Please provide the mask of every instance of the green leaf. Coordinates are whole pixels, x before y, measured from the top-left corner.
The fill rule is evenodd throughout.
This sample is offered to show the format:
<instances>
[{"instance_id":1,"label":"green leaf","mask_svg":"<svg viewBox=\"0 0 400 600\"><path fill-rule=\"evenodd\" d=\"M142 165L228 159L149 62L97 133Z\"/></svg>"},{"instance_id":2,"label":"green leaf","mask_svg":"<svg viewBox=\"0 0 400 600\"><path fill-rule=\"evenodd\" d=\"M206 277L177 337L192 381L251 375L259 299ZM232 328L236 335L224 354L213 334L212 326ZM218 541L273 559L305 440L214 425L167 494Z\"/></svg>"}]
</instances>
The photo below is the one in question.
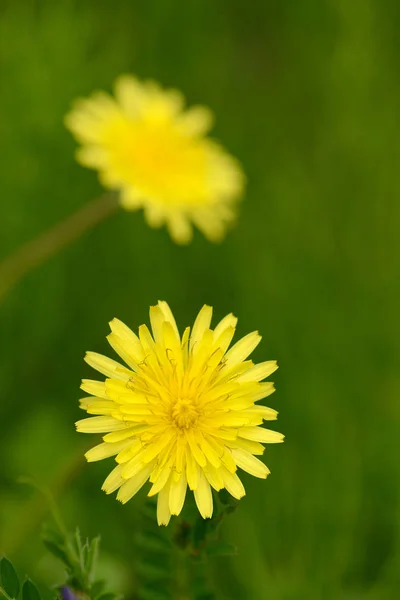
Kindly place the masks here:
<instances>
[{"instance_id":1,"label":"green leaf","mask_svg":"<svg viewBox=\"0 0 400 600\"><path fill-rule=\"evenodd\" d=\"M36 587L31 580L30 581L29 579L24 582L22 590L22 600L41 600L41 599L40 595Z\"/></svg>"},{"instance_id":2,"label":"green leaf","mask_svg":"<svg viewBox=\"0 0 400 600\"><path fill-rule=\"evenodd\" d=\"M0 577L4 590L10 597L14 599L18 597L19 591L20 586L18 577L16 572L12 564L7 558L3 557L0 562Z\"/></svg>"},{"instance_id":3,"label":"green leaf","mask_svg":"<svg viewBox=\"0 0 400 600\"><path fill-rule=\"evenodd\" d=\"M85 569L90 583L93 581L97 561L99 552L100 536L93 539L88 547L85 564Z\"/></svg>"}]
</instances>

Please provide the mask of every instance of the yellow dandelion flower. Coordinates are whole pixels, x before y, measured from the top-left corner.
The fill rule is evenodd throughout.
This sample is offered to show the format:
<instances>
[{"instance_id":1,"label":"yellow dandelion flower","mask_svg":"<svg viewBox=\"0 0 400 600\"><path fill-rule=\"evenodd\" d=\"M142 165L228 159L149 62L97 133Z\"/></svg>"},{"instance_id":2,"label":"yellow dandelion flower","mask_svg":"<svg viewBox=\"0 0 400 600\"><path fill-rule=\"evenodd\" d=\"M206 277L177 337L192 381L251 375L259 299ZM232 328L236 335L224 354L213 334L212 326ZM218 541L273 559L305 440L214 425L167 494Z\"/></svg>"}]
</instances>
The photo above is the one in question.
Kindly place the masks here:
<instances>
[{"instance_id":1,"label":"yellow dandelion flower","mask_svg":"<svg viewBox=\"0 0 400 600\"><path fill-rule=\"evenodd\" d=\"M87 452L86 457L89 462L114 456L117 464L103 483L103 490L108 494L118 490L117 499L124 503L131 499L148 480L152 483L148 496L158 494L157 515L159 525L168 525L171 515L180 515L188 488L193 491L198 509L203 518L211 518L213 510L212 488L218 491L224 488L238 500L246 493L237 473L237 467L257 477L266 478L270 470L255 456L264 453L263 443L283 442L282 434L260 427L264 420L276 420L276 410L255 403L274 392L273 382L261 382L278 368L274 360L254 365L248 357L262 339L256 331L248 334L228 349L235 332L237 320L231 313L221 320L214 329L210 329L212 308L205 305L199 313L191 330L188 326L181 337L169 305L161 301L150 309L151 333L146 325L139 326L138 336L119 320L111 320L108 341L127 366L93 352L88 352L85 357L86 363L107 377L105 381L83 380L81 388L90 395L80 400L81 409L94 416L76 422L78 432L104 434L103 442Z\"/></svg>"},{"instance_id":2,"label":"yellow dandelion flower","mask_svg":"<svg viewBox=\"0 0 400 600\"><path fill-rule=\"evenodd\" d=\"M223 236L228 224L234 220L236 200L242 195L244 184L244 176L239 163L214 141L206 137L213 120L212 113L205 107L197 106L184 110L184 98L177 90L164 90L153 82L140 82L132 76L122 76L114 83L115 98L103 92L94 93L90 98L77 100L74 109L66 116L66 125L82 145L77 154L77 159L82 165L98 170L103 186L120 191L120 204L129 211L143 208L149 225L153 227L161 227L165 222L172 237L177 243L188 243L192 237L192 222L212 241L219 241Z\"/></svg>"}]
</instances>

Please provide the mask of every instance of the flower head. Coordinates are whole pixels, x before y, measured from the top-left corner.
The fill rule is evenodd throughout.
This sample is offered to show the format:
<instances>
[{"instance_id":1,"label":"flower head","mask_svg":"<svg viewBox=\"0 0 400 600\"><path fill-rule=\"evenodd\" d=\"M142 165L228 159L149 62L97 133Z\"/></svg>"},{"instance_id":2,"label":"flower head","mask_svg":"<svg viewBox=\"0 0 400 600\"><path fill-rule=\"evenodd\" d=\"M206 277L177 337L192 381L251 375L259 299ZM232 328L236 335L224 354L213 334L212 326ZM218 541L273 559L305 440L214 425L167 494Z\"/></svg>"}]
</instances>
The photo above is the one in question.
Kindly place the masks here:
<instances>
[{"instance_id":1,"label":"flower head","mask_svg":"<svg viewBox=\"0 0 400 600\"><path fill-rule=\"evenodd\" d=\"M153 82L141 82L130 76L121 76L115 83L115 98L99 91L87 99L78 100L73 109L66 117L66 125L82 145L77 154L78 161L85 166L98 170L102 182L106 187L120 191L121 205L128 210L144 209L148 223L154 227L159 227L166 223L172 237L179 243L187 243L191 240L193 222L212 242L222 238L228 224L235 218L235 202L243 192L244 177L239 163L206 135L212 124L213 116L207 108L199 106L184 110L184 98L177 90L164 90Z\"/></svg>"},{"instance_id":2,"label":"flower head","mask_svg":"<svg viewBox=\"0 0 400 600\"><path fill-rule=\"evenodd\" d=\"M238 500L246 493L236 471L238 467L257 477L266 478L270 470L254 455L262 455L264 448L263 443L283 442L283 435L260 426L264 420L275 420L278 414L275 410L255 403L274 392L273 383L262 381L277 369L276 361L268 361L255 365L247 359L261 339L257 332L246 335L228 350L235 331L237 320L232 314L227 315L214 329L210 329L212 308L205 305L199 313L191 331L188 326L181 337L169 306L164 301L150 308L152 335L146 325L139 326L138 336L119 320L110 321L111 334L106 338L127 366L93 352L86 353L85 361L108 378L103 382L84 379L81 388L91 395L80 400L81 407L93 416L77 422L77 431L87 433L104 433L103 442L87 452L87 461L96 461L114 455L117 464L103 484L103 489L108 494L118 490L117 499L125 504L149 479L152 484L148 496L158 494L157 515L159 524L167 525L171 516L181 513L188 486L193 492L198 509L203 518L212 517L213 507L211 487L218 491L224 488Z\"/></svg>"}]
</instances>

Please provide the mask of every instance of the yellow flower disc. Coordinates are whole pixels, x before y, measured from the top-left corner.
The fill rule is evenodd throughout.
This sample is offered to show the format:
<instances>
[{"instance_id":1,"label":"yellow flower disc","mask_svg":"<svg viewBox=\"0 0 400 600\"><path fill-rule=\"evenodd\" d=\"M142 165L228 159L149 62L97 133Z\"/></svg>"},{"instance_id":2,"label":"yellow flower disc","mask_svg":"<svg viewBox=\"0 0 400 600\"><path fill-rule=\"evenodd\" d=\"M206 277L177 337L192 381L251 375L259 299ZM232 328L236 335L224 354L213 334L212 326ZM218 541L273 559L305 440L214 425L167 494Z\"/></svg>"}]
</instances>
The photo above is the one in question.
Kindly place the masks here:
<instances>
[{"instance_id":1,"label":"yellow flower disc","mask_svg":"<svg viewBox=\"0 0 400 600\"><path fill-rule=\"evenodd\" d=\"M139 327L138 336L116 318L110 324L111 332L107 340L127 366L96 353L88 352L85 358L87 363L106 377L105 381L83 380L81 388L90 395L80 400L81 409L94 416L76 422L78 432L104 434L103 442L86 453L88 462L114 456L117 464L103 484L106 494L118 490L117 499L125 503L150 479L151 486L148 496L158 494L157 515L159 525L168 525L171 516L181 513L188 486L193 492L198 509L203 518L211 518L213 510L212 489L225 489L238 500L246 493L236 471L238 467L257 477L266 478L270 470L255 456L264 453L264 443L283 442L283 435L260 426L264 420L276 420L277 411L256 403L275 391L272 382L261 382L278 368L275 360L256 364L247 359L261 339L257 332L249 333L228 349L234 336L237 319L230 313L214 329L210 329L212 308L205 305L199 313L191 331L188 326L181 337L168 303L161 301L150 309L151 333L145 324Z\"/></svg>"},{"instance_id":2,"label":"yellow flower disc","mask_svg":"<svg viewBox=\"0 0 400 600\"><path fill-rule=\"evenodd\" d=\"M212 114L207 108L199 106L184 110L184 100L181 94L174 90L164 90L153 82L141 82L130 76L122 76L115 82L115 98L101 92L94 93L90 98L78 100L66 119L66 125L82 145L77 154L77 159L82 165L98 170L102 182L106 187L120 191L121 205L128 210L144 209L148 223L154 227L159 227L166 223L172 237L177 243L188 243L192 236L192 222L211 240L216 242L222 238L227 227L235 218L236 201L243 193L244 177L240 164L219 145L206 136L213 122Z\"/></svg>"}]
</instances>

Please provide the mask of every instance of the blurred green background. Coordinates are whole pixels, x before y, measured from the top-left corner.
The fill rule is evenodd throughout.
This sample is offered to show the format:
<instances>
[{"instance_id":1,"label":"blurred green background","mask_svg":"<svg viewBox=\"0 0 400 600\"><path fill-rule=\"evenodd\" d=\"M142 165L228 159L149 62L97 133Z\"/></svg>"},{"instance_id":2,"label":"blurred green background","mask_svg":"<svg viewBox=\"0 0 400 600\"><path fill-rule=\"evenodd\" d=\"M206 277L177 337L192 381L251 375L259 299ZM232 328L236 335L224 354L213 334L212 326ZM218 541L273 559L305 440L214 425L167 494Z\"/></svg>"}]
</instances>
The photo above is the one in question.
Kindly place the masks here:
<instances>
[{"instance_id":1,"label":"blurred green background","mask_svg":"<svg viewBox=\"0 0 400 600\"><path fill-rule=\"evenodd\" d=\"M189 247L176 247L165 232L148 229L141 214L119 212L24 279L0 305L0 422L0 548L38 583L53 583L53 567L40 543L40 522L45 513L44 501L16 482L18 475L30 473L52 488L71 527L79 523L84 534L102 533L103 571L123 592L133 589L136 554L133 540L143 493L124 507L99 490L113 461L85 465L81 455L95 438L74 433L74 421L83 416L78 409L80 379L91 373L81 358L88 349L107 353L107 322L116 315L134 328L148 321L148 306L166 298L182 327L190 324L203 302L214 306L217 319L232 310L239 318L239 335L258 328L264 339L254 355L257 360L278 359L277 391L269 403L280 412L277 429L286 435L285 445L266 448L266 461L273 473L266 482L243 476L248 493L235 514L223 524L222 535L240 546L238 557L215 559L213 575L220 599L284 600L311 599L377 600L397 598L400 584L399 307L400 148L399 3L395 0L97 0L2 1L0 7L0 74L1 186L0 257L5 256L102 192L95 173L82 168L73 160L74 142L62 123L73 97L108 88L120 72L131 72L183 90L189 102L209 105L218 116L214 136L242 161L249 181L238 224L221 246L208 244L199 233Z\"/></svg>"}]
</instances>

